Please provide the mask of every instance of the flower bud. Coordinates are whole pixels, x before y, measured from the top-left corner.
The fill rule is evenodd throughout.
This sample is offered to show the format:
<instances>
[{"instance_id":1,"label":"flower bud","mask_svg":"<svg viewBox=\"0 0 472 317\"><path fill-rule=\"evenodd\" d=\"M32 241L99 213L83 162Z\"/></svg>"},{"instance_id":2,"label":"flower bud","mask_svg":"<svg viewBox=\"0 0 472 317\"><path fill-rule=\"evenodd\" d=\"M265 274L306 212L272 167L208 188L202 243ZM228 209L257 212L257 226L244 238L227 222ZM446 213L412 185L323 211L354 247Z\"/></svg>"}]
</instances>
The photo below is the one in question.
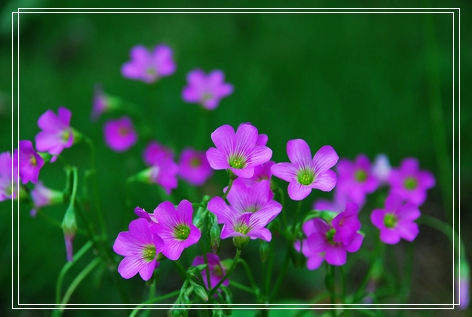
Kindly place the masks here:
<instances>
[{"instance_id":1,"label":"flower bud","mask_svg":"<svg viewBox=\"0 0 472 317\"><path fill-rule=\"evenodd\" d=\"M172 312L172 317L187 317L188 315L188 311L184 309L174 309Z\"/></svg>"},{"instance_id":2,"label":"flower bud","mask_svg":"<svg viewBox=\"0 0 472 317\"><path fill-rule=\"evenodd\" d=\"M260 245L259 253L260 253L261 262L264 263L267 259L269 255L270 251L270 247L268 242L261 240Z\"/></svg>"},{"instance_id":3,"label":"flower bud","mask_svg":"<svg viewBox=\"0 0 472 317\"><path fill-rule=\"evenodd\" d=\"M76 222L74 209L73 205L70 205L66 211L66 212L63 219L62 226L61 226L63 230L65 239L67 257L67 261L72 262L73 260L73 245L72 245L77 229L77 224Z\"/></svg>"},{"instance_id":4,"label":"flower bud","mask_svg":"<svg viewBox=\"0 0 472 317\"><path fill-rule=\"evenodd\" d=\"M208 295L204 288L202 286L191 281L190 281L193 287L194 293L203 300L206 301L208 301Z\"/></svg>"},{"instance_id":5,"label":"flower bud","mask_svg":"<svg viewBox=\"0 0 472 317\"><path fill-rule=\"evenodd\" d=\"M221 231L219 225L216 223L214 223L210 230L210 243L213 253L216 254L219 252L220 244L220 239Z\"/></svg>"},{"instance_id":6,"label":"flower bud","mask_svg":"<svg viewBox=\"0 0 472 317\"><path fill-rule=\"evenodd\" d=\"M250 239L249 237L245 236L237 236L233 237L233 243L238 250L241 250L245 248L248 243Z\"/></svg>"},{"instance_id":7,"label":"flower bud","mask_svg":"<svg viewBox=\"0 0 472 317\"><path fill-rule=\"evenodd\" d=\"M456 265L455 273L456 273L455 281L456 293L458 294L459 302L459 309L464 310L468 308L470 299L470 295L469 291L470 283L469 266L464 252L461 253L461 258L458 265ZM459 273L459 267L460 265L460 276Z\"/></svg>"}]
</instances>

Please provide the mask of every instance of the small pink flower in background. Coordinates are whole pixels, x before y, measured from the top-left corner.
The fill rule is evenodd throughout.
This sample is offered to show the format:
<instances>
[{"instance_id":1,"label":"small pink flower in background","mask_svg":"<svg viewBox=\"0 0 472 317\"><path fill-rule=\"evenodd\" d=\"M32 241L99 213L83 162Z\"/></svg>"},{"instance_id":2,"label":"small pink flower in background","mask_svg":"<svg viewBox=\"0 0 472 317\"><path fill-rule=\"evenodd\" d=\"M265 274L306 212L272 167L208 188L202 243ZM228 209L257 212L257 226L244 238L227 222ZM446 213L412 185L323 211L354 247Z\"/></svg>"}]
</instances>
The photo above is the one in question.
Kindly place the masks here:
<instances>
[{"instance_id":1,"label":"small pink flower in background","mask_svg":"<svg viewBox=\"0 0 472 317\"><path fill-rule=\"evenodd\" d=\"M378 180L371 171L369 159L364 155L359 155L354 162L344 158L341 158L337 166L338 177L337 188L339 191L343 191L347 193L348 200L354 202L359 205L362 205L365 201L366 194L371 193L377 189L379 184Z\"/></svg>"},{"instance_id":2,"label":"small pink flower in background","mask_svg":"<svg viewBox=\"0 0 472 317\"><path fill-rule=\"evenodd\" d=\"M197 151L191 148L185 148L182 152L180 156L179 167L179 176L188 182L193 185L200 186L204 184L209 177L213 174L213 170L210 166L206 157L206 153L204 152Z\"/></svg>"},{"instance_id":3,"label":"small pink flower in background","mask_svg":"<svg viewBox=\"0 0 472 317\"><path fill-rule=\"evenodd\" d=\"M385 209L374 209L371 215L371 221L380 231L380 237L381 241L387 244L395 244L399 242L401 237L402 238L410 242L415 239L419 232L418 225L413 221L420 217L420 212L417 206L409 202L402 206L402 200L400 196L392 194L385 200Z\"/></svg>"},{"instance_id":4,"label":"small pink flower in background","mask_svg":"<svg viewBox=\"0 0 472 317\"><path fill-rule=\"evenodd\" d=\"M327 211L341 212L345 210L348 200L345 192L340 191L336 188L334 191L334 197L332 201L330 201L326 199L319 199L314 202L312 208L316 210Z\"/></svg>"},{"instance_id":5,"label":"small pink flower in background","mask_svg":"<svg viewBox=\"0 0 472 317\"><path fill-rule=\"evenodd\" d=\"M71 111L63 107L59 107L57 116L52 110L47 110L38 120L38 125L41 130L35 137L36 149L41 152L47 152L53 156L49 162L54 162L59 154L64 150L62 149L71 147L74 141L74 137L73 132L70 126L71 115L72 115Z\"/></svg>"},{"instance_id":6,"label":"small pink flower in background","mask_svg":"<svg viewBox=\"0 0 472 317\"><path fill-rule=\"evenodd\" d=\"M158 235L156 229L158 225L154 224L150 225L146 219L141 218L132 221L129 225L129 231L125 232L120 232L113 245L113 249L116 253L125 257L120 263L118 267L118 271L123 278L128 279L139 273L142 279L146 281L150 279L153 273L154 269L158 267L157 255L164 250L164 242Z\"/></svg>"},{"instance_id":7,"label":"small pink flower in background","mask_svg":"<svg viewBox=\"0 0 472 317\"><path fill-rule=\"evenodd\" d=\"M378 180L380 184L386 184L391 170L392 169L388 158L385 154L378 154L376 157L371 169L372 173Z\"/></svg>"},{"instance_id":8,"label":"small pink flower in background","mask_svg":"<svg viewBox=\"0 0 472 317\"><path fill-rule=\"evenodd\" d=\"M196 243L200 240L201 234L200 230L192 224L192 217L193 211L192 204L186 200L182 200L176 209L172 203L166 201L158 205L154 212L154 216L158 224L156 227L156 233L161 237L165 244L164 248L162 252L166 257L172 260L178 260L180 257L184 249Z\"/></svg>"},{"instance_id":9,"label":"small pink flower in background","mask_svg":"<svg viewBox=\"0 0 472 317\"><path fill-rule=\"evenodd\" d=\"M210 287L208 287L208 283L206 269L202 270L201 275L202 275L202 279L207 289L211 289L217 285L224 276L226 274L226 270L224 268L221 264L219 257L216 255L211 253L207 253L208 266L210 275ZM198 256L193 259L192 266L197 266L205 263L203 256ZM227 286L229 285L229 281L227 278L221 285Z\"/></svg>"},{"instance_id":10,"label":"small pink flower in background","mask_svg":"<svg viewBox=\"0 0 472 317\"><path fill-rule=\"evenodd\" d=\"M287 141L287 153L291 163L279 163L271 167L273 175L285 181L289 182L288 191L289 197L293 200L302 200L308 196L313 189L319 189L323 191L331 191L336 184L336 173L330 169L337 163L339 157L331 146L323 146L312 158L310 148L304 140L300 139Z\"/></svg>"},{"instance_id":11,"label":"small pink flower in background","mask_svg":"<svg viewBox=\"0 0 472 317\"><path fill-rule=\"evenodd\" d=\"M17 167L13 163L12 157L10 152L4 152L0 154L0 202L6 200L11 200L17 198L17 192L18 178Z\"/></svg>"},{"instance_id":12,"label":"small pink flower in background","mask_svg":"<svg viewBox=\"0 0 472 317\"><path fill-rule=\"evenodd\" d=\"M428 171L423 171L419 169L418 159L413 158L405 158L401 163L400 168L391 170L388 178L388 182L391 187L390 193L398 195L403 199L419 206L426 200L426 191L435 186L435 179L432 173Z\"/></svg>"},{"instance_id":13,"label":"small pink flower in background","mask_svg":"<svg viewBox=\"0 0 472 317\"><path fill-rule=\"evenodd\" d=\"M121 72L124 77L129 79L140 80L150 84L155 82L162 77L169 76L175 72L176 68L175 61L174 63L172 50L168 45L159 44L150 52L145 46L141 45L134 46L131 50L130 54L131 60L123 65L121 69Z\"/></svg>"},{"instance_id":14,"label":"small pink flower in background","mask_svg":"<svg viewBox=\"0 0 472 317\"><path fill-rule=\"evenodd\" d=\"M150 141L146 147L143 153L144 160L147 165L153 165L157 164L163 160L170 159L172 160L174 158L174 154L173 150L162 145L155 141Z\"/></svg>"},{"instance_id":15,"label":"small pink flower in background","mask_svg":"<svg viewBox=\"0 0 472 317\"><path fill-rule=\"evenodd\" d=\"M216 129L211 135L212 140L217 148L210 148L206 153L207 158L210 165L214 170L229 169L236 175L243 178L251 178L254 174L254 167L260 165L269 161L272 156L272 150L265 146L256 145L258 138L258 133L257 128L249 124L241 124L235 134L234 129L228 125L224 125Z\"/></svg>"},{"instance_id":16,"label":"small pink flower in background","mask_svg":"<svg viewBox=\"0 0 472 317\"><path fill-rule=\"evenodd\" d=\"M132 122L130 118L126 116L115 120L111 120L107 121L104 125L104 135L106 144L113 150L117 152L122 152L127 150L131 147L137 142L138 136L135 130Z\"/></svg>"},{"instance_id":17,"label":"small pink flower in background","mask_svg":"<svg viewBox=\"0 0 472 317\"><path fill-rule=\"evenodd\" d=\"M34 189L31 192L31 196L33 201L34 207L29 214L33 217L36 216L38 209L42 207L62 203L63 201L63 191L54 190L44 186L42 181L38 181L35 185Z\"/></svg>"},{"instance_id":18,"label":"small pink flower in background","mask_svg":"<svg viewBox=\"0 0 472 317\"><path fill-rule=\"evenodd\" d=\"M14 164L19 167L20 178L23 184L30 182L37 183L40 170L44 164L43 158L35 151L31 142L27 140L23 140L19 142L19 149L15 149L15 153L14 156L15 160Z\"/></svg>"},{"instance_id":19,"label":"small pink flower in background","mask_svg":"<svg viewBox=\"0 0 472 317\"><path fill-rule=\"evenodd\" d=\"M209 110L214 110L218 105L221 99L233 93L233 85L224 82L224 73L219 70L215 70L209 73L207 77L201 69L196 69L187 74L187 78L188 86L185 87L182 92L182 97L185 102L192 103L196 103L200 104L205 108Z\"/></svg>"},{"instance_id":20,"label":"small pink flower in background","mask_svg":"<svg viewBox=\"0 0 472 317\"><path fill-rule=\"evenodd\" d=\"M92 108L91 119L95 121L103 114L113 109L118 107L118 102L117 98L108 95L104 93L102 86L99 84L95 84L94 95L92 103Z\"/></svg>"}]
</instances>

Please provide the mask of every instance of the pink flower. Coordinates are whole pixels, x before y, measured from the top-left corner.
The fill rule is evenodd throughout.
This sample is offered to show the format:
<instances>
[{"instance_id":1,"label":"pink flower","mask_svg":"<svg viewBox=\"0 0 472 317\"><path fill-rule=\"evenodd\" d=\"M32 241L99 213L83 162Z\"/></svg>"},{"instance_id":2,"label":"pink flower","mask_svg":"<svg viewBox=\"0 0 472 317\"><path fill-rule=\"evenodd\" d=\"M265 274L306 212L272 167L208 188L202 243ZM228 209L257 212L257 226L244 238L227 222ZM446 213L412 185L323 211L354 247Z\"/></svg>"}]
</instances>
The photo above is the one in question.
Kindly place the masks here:
<instances>
[{"instance_id":1,"label":"pink flower","mask_svg":"<svg viewBox=\"0 0 472 317\"><path fill-rule=\"evenodd\" d=\"M426 191L435 186L435 177L428 171L423 171L419 169L418 159L413 158L405 158L401 163L400 168L391 170L388 179L391 189L390 193L398 195L403 199L419 206L426 200Z\"/></svg>"},{"instance_id":2,"label":"pink flower","mask_svg":"<svg viewBox=\"0 0 472 317\"><path fill-rule=\"evenodd\" d=\"M123 278L128 279L139 273L142 279L146 281L150 279L153 273L154 269L158 267L157 255L163 251L164 243L157 233L157 225L153 224L149 224L147 220L141 218L132 221L129 225L129 231L125 232L120 232L113 245L113 249L116 253L125 257L120 263L118 267L118 271Z\"/></svg>"},{"instance_id":3,"label":"pink flower","mask_svg":"<svg viewBox=\"0 0 472 317\"><path fill-rule=\"evenodd\" d=\"M191 148L185 148L182 152L180 157L179 166L179 174L182 178L188 182L193 185L200 186L204 184L208 178L212 175L213 171L210 166L206 157L205 152L200 152L195 150Z\"/></svg>"},{"instance_id":4,"label":"pink flower","mask_svg":"<svg viewBox=\"0 0 472 317\"><path fill-rule=\"evenodd\" d=\"M36 153L31 142L27 140L19 141L19 149L15 149L15 153L14 155L15 159L14 166L19 166L20 178L23 184L25 184L30 181L35 184L38 180L39 172L44 164L44 160L40 155Z\"/></svg>"},{"instance_id":5,"label":"pink flower","mask_svg":"<svg viewBox=\"0 0 472 317\"><path fill-rule=\"evenodd\" d=\"M173 160L174 156L173 150L162 145L155 141L150 141L146 147L143 153L145 163L148 165L154 165L158 164L163 160L169 159Z\"/></svg>"},{"instance_id":6,"label":"pink flower","mask_svg":"<svg viewBox=\"0 0 472 317\"><path fill-rule=\"evenodd\" d=\"M196 69L187 74L187 78L188 86L185 87L182 92L182 97L185 102L192 103L198 103L208 110L213 110L218 106L220 99L233 93L233 86L230 84L224 83L224 73L219 70L213 70L207 77L201 69Z\"/></svg>"},{"instance_id":7,"label":"pink flower","mask_svg":"<svg viewBox=\"0 0 472 317\"><path fill-rule=\"evenodd\" d=\"M360 205L364 203L366 194L371 193L378 188L379 182L377 178L372 174L369 160L366 156L361 154L352 162L345 158L341 158L337 166L338 178L337 186L338 190L346 193L348 200Z\"/></svg>"},{"instance_id":8,"label":"pink flower","mask_svg":"<svg viewBox=\"0 0 472 317\"><path fill-rule=\"evenodd\" d=\"M308 196L313 189L319 189L323 191L331 191L336 184L336 174L331 169L337 162L339 157L331 146L324 146L311 158L311 151L307 143L301 139L287 141L287 153L291 163L278 163L272 167L272 173L277 177L289 182L288 191L289 197L293 200L302 200Z\"/></svg>"},{"instance_id":9,"label":"pink flower","mask_svg":"<svg viewBox=\"0 0 472 317\"><path fill-rule=\"evenodd\" d=\"M192 215L193 211L192 204L186 200L182 200L176 209L172 203L166 201L158 205L154 212L154 216L158 224L156 228L156 232L166 244L162 252L166 257L172 260L178 260L184 249L198 242L201 236L201 232L192 222Z\"/></svg>"},{"instance_id":10,"label":"pink flower","mask_svg":"<svg viewBox=\"0 0 472 317\"><path fill-rule=\"evenodd\" d=\"M208 149L206 154L209 164L214 170L229 169L236 175L243 178L251 178L254 174L254 167L260 165L269 161L272 155L272 150L265 146L256 145L258 138L258 132L256 128L249 124L243 124L238 127L236 134L230 125L224 125L216 129L211 135L212 140L217 147Z\"/></svg>"},{"instance_id":11,"label":"pink flower","mask_svg":"<svg viewBox=\"0 0 472 317\"><path fill-rule=\"evenodd\" d=\"M63 201L63 192L61 191L55 190L48 188L43 185L42 181L38 181L35 185L34 189L31 192L31 196L33 201L34 207L29 214L34 217L36 214L38 209L45 206L62 203Z\"/></svg>"},{"instance_id":12,"label":"pink flower","mask_svg":"<svg viewBox=\"0 0 472 317\"><path fill-rule=\"evenodd\" d=\"M113 150L117 152L122 152L127 150L134 145L137 141L138 137L136 133L132 122L129 117L124 116L124 117L114 120L110 120L104 124L104 131L105 141L108 146Z\"/></svg>"},{"instance_id":13,"label":"pink flower","mask_svg":"<svg viewBox=\"0 0 472 317\"><path fill-rule=\"evenodd\" d=\"M172 49L168 46L161 44L155 47L153 51L150 51L142 45L137 45L132 48L130 53L131 61L124 64L121 69L121 73L125 78L137 80L141 80L147 83L155 83L159 78L172 75L175 71L176 67L173 57Z\"/></svg>"},{"instance_id":14,"label":"pink flower","mask_svg":"<svg viewBox=\"0 0 472 317\"><path fill-rule=\"evenodd\" d=\"M387 182L388 178L391 171L391 165L390 165L388 157L384 154L378 154L375 159L374 163L371 170L373 175L377 178L380 184L388 183Z\"/></svg>"},{"instance_id":15,"label":"pink flower","mask_svg":"<svg viewBox=\"0 0 472 317\"><path fill-rule=\"evenodd\" d=\"M74 139L73 131L70 126L71 115L71 111L63 107L59 107L57 116L52 110L47 110L38 120L38 125L42 130L35 137L36 145L36 149L41 152L47 152L53 156L50 162L54 162L59 154L63 151L64 148L68 148L72 146Z\"/></svg>"},{"instance_id":16,"label":"pink flower","mask_svg":"<svg viewBox=\"0 0 472 317\"><path fill-rule=\"evenodd\" d=\"M402 200L399 195L392 194L385 200L385 209L374 209L371 215L371 221L380 231L380 237L381 241L387 244L395 244L399 242L401 238L411 242L415 239L419 232L418 226L414 221L420 216L420 212L417 206L409 202L402 206Z\"/></svg>"},{"instance_id":17,"label":"pink flower","mask_svg":"<svg viewBox=\"0 0 472 317\"><path fill-rule=\"evenodd\" d=\"M105 113L111 110L119 107L118 102L119 104L119 99L115 97L110 96L104 93L101 85L96 83L95 87L95 91L92 103L92 110L91 119L95 121L101 116L101 114Z\"/></svg>"},{"instance_id":18,"label":"pink flower","mask_svg":"<svg viewBox=\"0 0 472 317\"><path fill-rule=\"evenodd\" d=\"M9 200L15 199L17 196L18 174L16 166L13 162L10 152L4 152L0 154L0 202L8 199Z\"/></svg>"},{"instance_id":19,"label":"pink flower","mask_svg":"<svg viewBox=\"0 0 472 317\"><path fill-rule=\"evenodd\" d=\"M219 257L216 255L211 253L207 253L208 266L210 275L210 286L209 288L208 283L206 269L202 270L201 275L202 275L202 279L207 289L211 289L217 285L224 276L226 274L226 270L224 268L221 264ZM196 266L204 264L204 256L196 256L192 263L192 266ZM221 285L227 286L229 285L229 281L227 278Z\"/></svg>"}]
</instances>

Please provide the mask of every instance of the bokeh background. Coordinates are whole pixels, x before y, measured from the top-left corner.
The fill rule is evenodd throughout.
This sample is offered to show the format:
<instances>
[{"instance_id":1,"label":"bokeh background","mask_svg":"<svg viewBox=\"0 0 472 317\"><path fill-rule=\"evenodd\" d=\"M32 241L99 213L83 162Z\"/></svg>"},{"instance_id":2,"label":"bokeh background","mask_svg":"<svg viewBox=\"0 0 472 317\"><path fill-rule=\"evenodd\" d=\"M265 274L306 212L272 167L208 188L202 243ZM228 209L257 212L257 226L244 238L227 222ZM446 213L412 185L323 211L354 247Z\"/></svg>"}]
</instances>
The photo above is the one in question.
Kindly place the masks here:
<instances>
[{"instance_id":1,"label":"bokeh background","mask_svg":"<svg viewBox=\"0 0 472 317\"><path fill-rule=\"evenodd\" d=\"M458 51L455 45L455 69L453 70L453 14L270 14L266 13L168 14L22 14L20 20L20 139L33 140L38 131L37 118L47 110L64 106L72 110L72 126L95 140L97 148L97 175L111 246L118 232L126 230L136 204L151 211L162 201L156 187L134 183L128 191L124 184L127 178L145 167L141 156L147 140L141 140L125 154L115 153L103 143L102 122L119 115L110 114L93 123L90 119L94 86L101 82L106 93L120 97L139 106L152 130L151 138L179 150L196 142L202 113L197 105L187 104L180 98L186 74L197 67L207 71L221 68L235 88L233 95L222 100L219 107L208 115L207 136L201 146L202 151L211 146L210 132L225 123L236 127L243 122L250 122L267 135L275 162L287 161L285 146L289 139L304 138L314 151L325 144L333 145L340 157L352 159L363 152L372 160L378 153L385 153L395 167L406 157L417 157L421 166L436 175L437 185L428 192L428 200L421 208L422 212L446 221L452 221L452 145L455 132L456 206L461 205L462 237L469 255L472 251L466 225L471 219L467 189L472 187L470 135L467 128L471 122L470 99L470 51L472 42L466 30L471 29L469 1L422 1L424 7L461 7L461 190L461 201L457 200L458 172L458 94L453 112L453 71L458 84ZM42 219L29 217L29 206L20 205L19 264L20 303L53 303L57 276L65 261L63 232ZM408 303L452 303L452 246L442 233L423 225L415 242L411 289ZM0 78L0 150L11 150L11 11L19 7L63 7L62 1L9 2L2 7L0 58L3 74ZM129 49L138 43L151 47L162 42L173 48L177 72L153 85L122 78L120 68L129 58ZM2 240L0 244L0 303L2 316L50 316L50 311L10 311L11 293L11 215L9 202L2 202L0 217ZM324 289L324 269L312 272L290 266L277 300L281 303L308 301ZM123 303L108 271L97 268L77 289L70 303ZM176 198L198 201L202 194L218 195L226 182L226 174L220 170L194 197L188 197L189 191L182 180L174 194ZM42 168L41 177L47 187L62 189L66 181L60 161ZM158 293L176 290L182 283L171 263L163 263ZM63 151L66 160L83 170L89 167L89 150L84 143ZM122 282L132 303L146 300L147 288L139 277ZM348 256L352 289L358 284L367 266L361 254ZM466 311L405 311L407 316L466 316ZM257 273L260 269L257 242L252 242L243 255ZM399 262L400 271L409 246L403 242L390 248L390 260ZM93 257L89 254L73 267L65 281L66 285ZM398 1L367 1L358 7L398 7ZM61 222L65 206L56 206L43 209L52 218ZM313 191L302 207L307 211L314 200L332 195ZM223 242L220 258L233 257L234 249L229 240ZM235 303L249 303L255 300L235 290ZM94 316L94 311L66 311L63 316ZM102 1L100 7L128 7L126 2ZM182 262L188 266L198 250L187 250ZM271 1L257 6L286 7L282 1ZM126 316L130 311L106 311L106 316ZM87 241L78 235L74 243L76 250ZM399 302L394 293L382 300L386 303ZM331 7L330 1L319 1L312 7ZM351 1L338 1L337 7L354 7ZM285 246L283 239L275 237L274 242L283 251ZM80 2L81 7L98 6L92 0ZM235 273L235 279L246 280L240 267ZM146 1L135 1L136 8L150 6ZM182 1L180 7L194 7L193 1ZM255 6L249 1L240 1L238 7ZM363 211L364 220L369 218L368 204ZM221 7L220 2L212 1L207 7ZM282 251L274 266L281 268ZM396 315L397 311L385 311L385 316ZM165 312L153 311L152 316L161 316ZM384 274L394 276L389 266ZM296 205L288 202L288 211Z\"/></svg>"}]
</instances>

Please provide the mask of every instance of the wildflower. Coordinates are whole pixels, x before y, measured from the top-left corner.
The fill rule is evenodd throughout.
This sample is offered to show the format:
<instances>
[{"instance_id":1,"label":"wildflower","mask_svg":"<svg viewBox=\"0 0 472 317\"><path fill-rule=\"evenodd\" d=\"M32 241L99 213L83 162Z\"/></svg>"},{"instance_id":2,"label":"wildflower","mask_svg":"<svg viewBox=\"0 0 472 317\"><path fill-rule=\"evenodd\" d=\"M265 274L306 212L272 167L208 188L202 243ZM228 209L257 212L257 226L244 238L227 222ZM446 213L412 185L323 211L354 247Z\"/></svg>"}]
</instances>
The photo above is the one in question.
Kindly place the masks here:
<instances>
[{"instance_id":1,"label":"wildflower","mask_svg":"<svg viewBox=\"0 0 472 317\"><path fill-rule=\"evenodd\" d=\"M156 219L155 218L154 214L149 213L144 210L143 208L137 207L136 207L134 211L136 215L140 218L143 218L148 220L148 222L155 223L157 224L158 223Z\"/></svg>"},{"instance_id":2,"label":"wildflower","mask_svg":"<svg viewBox=\"0 0 472 317\"><path fill-rule=\"evenodd\" d=\"M77 226L73 204L67 209L63 219L61 227L62 227L64 235L66 248L67 261L72 262L73 260L73 242L77 230Z\"/></svg>"},{"instance_id":3,"label":"wildflower","mask_svg":"<svg viewBox=\"0 0 472 317\"><path fill-rule=\"evenodd\" d=\"M42 129L35 137L36 149L41 152L47 152L53 156L49 162L54 162L59 154L64 150L62 149L71 147L74 141L74 134L70 126L71 115L72 115L71 111L63 107L59 107L57 116L52 110L48 110L43 114L40 117L37 122L40 129Z\"/></svg>"},{"instance_id":4,"label":"wildflower","mask_svg":"<svg viewBox=\"0 0 472 317\"><path fill-rule=\"evenodd\" d=\"M18 173L17 170L16 165L14 165L10 152L4 152L0 154L0 202L8 199L11 200L16 198L17 196Z\"/></svg>"},{"instance_id":5,"label":"wildflower","mask_svg":"<svg viewBox=\"0 0 472 317\"><path fill-rule=\"evenodd\" d=\"M387 244L395 244L399 242L401 238L411 242L415 239L419 232L418 226L414 221L420 216L420 212L417 206L409 202L402 206L402 201L400 196L392 194L385 200L385 209L374 209L371 215L371 221L380 231L380 237L381 241Z\"/></svg>"},{"instance_id":6,"label":"wildflower","mask_svg":"<svg viewBox=\"0 0 472 317\"><path fill-rule=\"evenodd\" d=\"M119 102L118 98L110 96L104 93L101 85L97 84L96 83L95 88L94 95L92 103L92 110L91 119L95 121L101 116L101 114L105 113L111 110L111 109L118 108L118 104Z\"/></svg>"},{"instance_id":7,"label":"wildflower","mask_svg":"<svg viewBox=\"0 0 472 317\"><path fill-rule=\"evenodd\" d=\"M113 150L117 152L121 152L125 151L131 147L135 144L138 138L137 133L136 133L132 122L130 118L126 116L115 120L111 120L105 123L104 128L105 143Z\"/></svg>"},{"instance_id":8,"label":"wildflower","mask_svg":"<svg viewBox=\"0 0 472 317\"><path fill-rule=\"evenodd\" d=\"M324 191L331 191L336 184L336 174L330 168L334 166L337 162L339 157L331 146L323 146L312 158L310 149L307 143L301 139L287 141L287 153L291 163L278 163L272 167L272 173L277 177L289 182L288 191L289 197L293 200L302 200L308 196L314 188Z\"/></svg>"},{"instance_id":9,"label":"wildflower","mask_svg":"<svg viewBox=\"0 0 472 317\"><path fill-rule=\"evenodd\" d=\"M364 155L359 155L354 162L352 162L344 158L340 160L337 166L338 176L338 181L337 183L339 191L343 191L347 193L348 200L360 205L364 204L366 194L371 193L377 189L378 185L378 181L371 171L369 159Z\"/></svg>"},{"instance_id":10,"label":"wildflower","mask_svg":"<svg viewBox=\"0 0 472 317\"><path fill-rule=\"evenodd\" d=\"M121 69L121 72L124 77L129 79L140 80L150 84L156 82L159 78L172 75L175 71L176 67L173 57L172 49L166 45L161 44L156 46L152 52L142 45L137 45L132 48L130 53L131 61L124 64Z\"/></svg>"},{"instance_id":11,"label":"wildflower","mask_svg":"<svg viewBox=\"0 0 472 317\"><path fill-rule=\"evenodd\" d=\"M251 186L255 183L260 182L265 180L269 180L270 181L272 177L272 174L271 167L276 164L272 160L261 165L254 167L254 175L250 178L241 178L241 180L245 182L243 183L247 186Z\"/></svg>"},{"instance_id":12,"label":"wildflower","mask_svg":"<svg viewBox=\"0 0 472 317\"><path fill-rule=\"evenodd\" d=\"M339 243L340 241L344 245L348 245L354 240L355 236L360 229L361 228L361 224L358 218L359 207L356 203L348 202L344 211L339 213L332 221L332 226L336 231L333 237L333 241Z\"/></svg>"},{"instance_id":13,"label":"wildflower","mask_svg":"<svg viewBox=\"0 0 472 317\"><path fill-rule=\"evenodd\" d=\"M113 245L113 249L116 253L125 257L120 263L118 267L118 271L123 278L128 279L139 273L142 279L146 281L150 279L153 273L154 269L158 267L159 263L156 257L163 251L164 243L157 233L157 224L150 225L146 219L139 218L130 222L129 227L129 231L125 232L120 232Z\"/></svg>"},{"instance_id":14,"label":"wildflower","mask_svg":"<svg viewBox=\"0 0 472 317\"><path fill-rule=\"evenodd\" d=\"M143 153L145 163L148 165L158 165L162 160L169 159L173 159L174 155L173 150L162 145L155 141L150 141L152 142L149 142L145 149Z\"/></svg>"},{"instance_id":15,"label":"wildflower","mask_svg":"<svg viewBox=\"0 0 472 317\"><path fill-rule=\"evenodd\" d=\"M258 238L269 242L271 239L271 232L264 227L275 218L280 213L282 208L281 204L271 199L273 195L270 190L270 184L267 180L255 184L251 187L246 187L242 181L236 179L233 184L233 187L229 193L227 198L231 205L227 205L221 197L215 197L210 200L208 204L208 208L212 213L216 215L219 224L224 224L221 234L221 239L232 237L248 237L252 239Z\"/></svg>"},{"instance_id":16,"label":"wildflower","mask_svg":"<svg viewBox=\"0 0 472 317\"><path fill-rule=\"evenodd\" d=\"M435 177L428 171L420 171L418 161L414 158L407 158L402 161L399 169L392 169L388 178L388 182L391 187L391 193L398 195L403 199L419 206L426 200L426 191L435 185Z\"/></svg>"},{"instance_id":17,"label":"wildflower","mask_svg":"<svg viewBox=\"0 0 472 317\"><path fill-rule=\"evenodd\" d=\"M206 269L201 271L202 279L207 289L211 289L216 286L225 275L226 271L220 261L219 257L215 254L207 253L208 266L210 278L210 286L208 286L207 271ZM193 259L192 266L197 266L205 263L203 256L198 256ZM229 285L229 281L227 278L221 285L227 286Z\"/></svg>"},{"instance_id":18,"label":"wildflower","mask_svg":"<svg viewBox=\"0 0 472 317\"><path fill-rule=\"evenodd\" d=\"M34 217L37 213L37 210L42 207L62 203L63 201L63 192L57 190L51 189L43 185L43 181L38 181L35 185L34 189L31 191L31 195L33 202L34 207L29 214Z\"/></svg>"},{"instance_id":19,"label":"wildflower","mask_svg":"<svg viewBox=\"0 0 472 317\"><path fill-rule=\"evenodd\" d=\"M241 124L235 134L233 127L228 125L224 125L216 129L211 135L212 140L217 148L210 148L206 153L208 161L211 167L216 170L229 169L237 176L245 178L251 178L254 174L254 167L269 161L272 155L272 150L265 146L256 145L258 137L258 131L254 126L247 124Z\"/></svg>"},{"instance_id":20,"label":"wildflower","mask_svg":"<svg viewBox=\"0 0 472 317\"><path fill-rule=\"evenodd\" d=\"M187 78L188 86L185 87L182 92L182 97L185 102L192 103L198 103L208 110L214 110L218 106L220 99L233 93L233 85L224 82L224 73L219 70L213 70L207 77L201 69L196 69L187 74Z\"/></svg>"},{"instance_id":21,"label":"wildflower","mask_svg":"<svg viewBox=\"0 0 472 317\"><path fill-rule=\"evenodd\" d=\"M188 182L193 185L199 186L203 185L208 178L212 175L213 171L210 166L206 157L205 152L200 152L190 148L185 148L182 152L180 157L179 166L179 174L182 178Z\"/></svg>"},{"instance_id":22,"label":"wildflower","mask_svg":"<svg viewBox=\"0 0 472 317\"><path fill-rule=\"evenodd\" d=\"M20 178L23 184L25 184L30 181L35 184L38 180L39 172L44 164L43 158L34 150L31 142L27 140L20 140L19 143L19 149L15 149L14 159L16 157L15 166L19 167Z\"/></svg>"},{"instance_id":23,"label":"wildflower","mask_svg":"<svg viewBox=\"0 0 472 317\"><path fill-rule=\"evenodd\" d=\"M336 188L334 192L334 196L332 201L330 201L326 199L319 199L314 202L312 208L316 210L327 211L341 212L345 209L347 201L348 201L347 197L347 193L343 191L340 191Z\"/></svg>"},{"instance_id":24,"label":"wildflower","mask_svg":"<svg viewBox=\"0 0 472 317\"><path fill-rule=\"evenodd\" d=\"M192 222L192 217L193 209L191 203L186 200L182 200L176 209L172 203L168 202L164 202L158 205L154 212L154 216L158 223L156 231L158 235L162 238L165 243L165 246L162 252L166 257L172 260L177 260L184 249L198 242L201 236L201 232Z\"/></svg>"},{"instance_id":25,"label":"wildflower","mask_svg":"<svg viewBox=\"0 0 472 317\"><path fill-rule=\"evenodd\" d=\"M376 177L380 184L387 183L388 178L391 170L391 165L390 165L388 157L384 154L378 154L375 159L374 163L371 169L372 174Z\"/></svg>"}]
</instances>

